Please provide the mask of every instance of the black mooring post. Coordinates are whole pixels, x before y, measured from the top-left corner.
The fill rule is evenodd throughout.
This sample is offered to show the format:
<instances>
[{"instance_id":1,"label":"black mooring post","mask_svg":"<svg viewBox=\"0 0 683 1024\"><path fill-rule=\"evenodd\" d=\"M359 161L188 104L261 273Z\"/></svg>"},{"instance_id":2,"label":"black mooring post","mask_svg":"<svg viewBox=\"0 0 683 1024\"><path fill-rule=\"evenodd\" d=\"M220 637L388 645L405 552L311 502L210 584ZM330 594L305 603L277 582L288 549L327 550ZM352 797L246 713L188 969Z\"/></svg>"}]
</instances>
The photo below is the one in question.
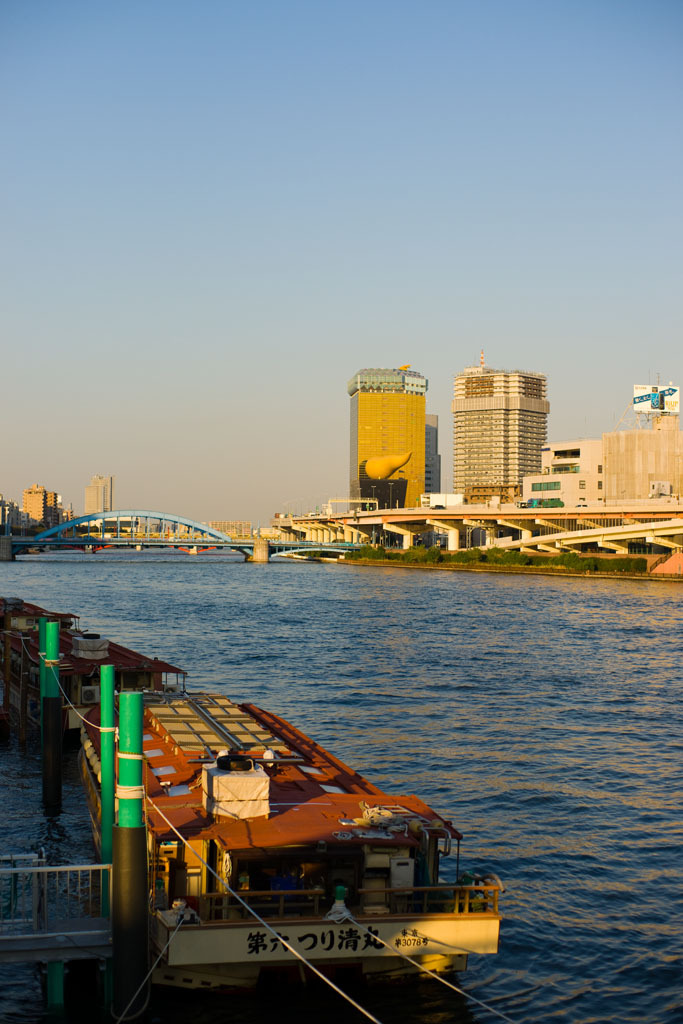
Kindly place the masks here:
<instances>
[{"instance_id":1,"label":"black mooring post","mask_svg":"<svg viewBox=\"0 0 683 1024\"><path fill-rule=\"evenodd\" d=\"M111 918L113 963L112 967L113 993L111 1013L117 1019L124 1014L124 1020L134 1019L143 1012L147 1004L149 994L148 969L148 900L146 836L144 827L134 828L114 826L112 839L113 865Z\"/></svg>"},{"instance_id":2,"label":"black mooring post","mask_svg":"<svg viewBox=\"0 0 683 1024\"><path fill-rule=\"evenodd\" d=\"M43 737L43 800L46 810L50 813L55 813L61 808L62 790L62 702L61 697L44 697L42 703Z\"/></svg>"},{"instance_id":3,"label":"black mooring post","mask_svg":"<svg viewBox=\"0 0 683 1024\"><path fill-rule=\"evenodd\" d=\"M148 931L148 887L146 833L143 816L142 756L143 740L143 696L141 692L127 691L119 695L119 739L117 796L119 805L118 825L113 828L112 845L112 904L111 909L113 968L113 990L112 1013L118 1019L130 1020L140 1015L147 1005L150 983L148 975L149 944Z\"/></svg>"}]
</instances>

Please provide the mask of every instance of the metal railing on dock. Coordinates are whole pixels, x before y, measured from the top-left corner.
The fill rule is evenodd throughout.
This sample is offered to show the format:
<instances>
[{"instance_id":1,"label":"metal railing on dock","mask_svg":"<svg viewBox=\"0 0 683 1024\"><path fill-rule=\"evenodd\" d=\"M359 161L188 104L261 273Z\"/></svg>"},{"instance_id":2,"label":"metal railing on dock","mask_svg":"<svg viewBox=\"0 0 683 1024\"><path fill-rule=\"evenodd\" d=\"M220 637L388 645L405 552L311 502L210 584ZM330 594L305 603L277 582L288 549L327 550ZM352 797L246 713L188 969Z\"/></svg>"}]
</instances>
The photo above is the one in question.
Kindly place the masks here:
<instances>
[{"instance_id":1,"label":"metal railing on dock","mask_svg":"<svg viewBox=\"0 0 683 1024\"><path fill-rule=\"evenodd\" d=\"M87 865L47 866L32 855L0 858L0 962L43 961L111 957L111 923L101 915L102 886L110 887L111 865Z\"/></svg>"}]
</instances>

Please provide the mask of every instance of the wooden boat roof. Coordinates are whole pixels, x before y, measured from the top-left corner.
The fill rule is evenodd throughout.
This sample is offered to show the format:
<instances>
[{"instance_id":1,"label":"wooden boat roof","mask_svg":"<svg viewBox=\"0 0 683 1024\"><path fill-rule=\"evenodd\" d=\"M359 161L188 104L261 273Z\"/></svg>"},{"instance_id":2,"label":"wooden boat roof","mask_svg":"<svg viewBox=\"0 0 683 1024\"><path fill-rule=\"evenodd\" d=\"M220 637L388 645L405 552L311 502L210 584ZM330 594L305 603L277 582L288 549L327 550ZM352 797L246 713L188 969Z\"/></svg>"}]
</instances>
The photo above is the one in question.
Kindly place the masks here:
<instances>
[{"instance_id":1,"label":"wooden boat roof","mask_svg":"<svg viewBox=\"0 0 683 1024\"><path fill-rule=\"evenodd\" d=\"M67 629L77 627L79 620L79 616L73 613L68 613L51 611L29 602L16 598L0 597L0 615L4 615L8 611L12 612L18 616L37 619L41 617L45 617L51 620L59 620L63 628ZM19 602L22 607L17 607Z\"/></svg>"},{"instance_id":2,"label":"wooden boat roof","mask_svg":"<svg viewBox=\"0 0 683 1024\"><path fill-rule=\"evenodd\" d=\"M236 704L221 694L187 694L182 696L153 694L145 709L143 748L145 789L152 803L147 805L148 826L159 841L174 842L177 838L160 812L188 839L212 839L221 847L232 852L257 853L271 849L314 847L319 843L347 849L364 845L415 847L420 845L420 829L427 827L460 840L460 833L415 795L388 795L283 719L252 704ZM204 809L201 767L212 762L220 749L242 752L261 764L266 749L277 754L275 765L263 765L270 776L270 815L246 819L216 816ZM98 708L87 716L86 728L95 748L99 749ZM371 824L372 809L379 809L382 825Z\"/></svg>"},{"instance_id":3,"label":"wooden boat roof","mask_svg":"<svg viewBox=\"0 0 683 1024\"><path fill-rule=\"evenodd\" d=\"M78 617L69 613L55 613L24 601L18 609L12 599L0 598L0 614L4 614L6 605L16 617L36 620L36 629L11 636L12 648L20 652L22 643L29 661L39 665L39 648L37 626L37 621L41 616L60 621L59 651L60 657L59 673L79 675L85 677L98 673L101 664L114 665L115 669L122 671L148 671L186 676L183 670L158 658L146 656L106 638L108 643L108 650L106 656L99 658L90 658L73 655L73 639L89 634L83 634L77 629L72 628Z\"/></svg>"}]
</instances>

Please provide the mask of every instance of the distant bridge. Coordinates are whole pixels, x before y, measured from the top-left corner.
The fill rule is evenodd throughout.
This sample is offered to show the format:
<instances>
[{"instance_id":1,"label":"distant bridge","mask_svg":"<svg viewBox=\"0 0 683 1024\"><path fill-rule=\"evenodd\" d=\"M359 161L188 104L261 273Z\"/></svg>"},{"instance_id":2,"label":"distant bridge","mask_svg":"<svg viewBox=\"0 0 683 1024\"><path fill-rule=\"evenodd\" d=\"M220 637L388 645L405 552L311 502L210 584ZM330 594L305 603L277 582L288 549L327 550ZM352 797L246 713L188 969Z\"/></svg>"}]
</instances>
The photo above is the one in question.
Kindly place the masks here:
<instances>
[{"instance_id":1,"label":"distant bridge","mask_svg":"<svg viewBox=\"0 0 683 1024\"><path fill-rule=\"evenodd\" d=\"M93 552L109 549L159 550L172 549L198 555L210 551L233 551L242 553L247 560L267 561L270 555L317 551L342 553L360 545L335 539L329 542L313 541L296 537L285 539L231 537L202 523L173 514L146 510L117 510L95 513L67 521L33 536L10 537L12 556L36 549L47 551L83 550Z\"/></svg>"}]
</instances>

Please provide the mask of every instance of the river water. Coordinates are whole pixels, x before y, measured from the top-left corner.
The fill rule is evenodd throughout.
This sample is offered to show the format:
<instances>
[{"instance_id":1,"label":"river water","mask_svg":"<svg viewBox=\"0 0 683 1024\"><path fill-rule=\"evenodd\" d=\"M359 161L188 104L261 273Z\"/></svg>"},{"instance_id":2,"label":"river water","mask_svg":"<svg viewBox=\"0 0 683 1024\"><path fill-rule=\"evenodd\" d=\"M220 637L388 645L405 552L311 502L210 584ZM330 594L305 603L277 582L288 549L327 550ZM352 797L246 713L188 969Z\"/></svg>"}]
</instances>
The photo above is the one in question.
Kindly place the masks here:
<instances>
[{"instance_id":1,"label":"river water","mask_svg":"<svg viewBox=\"0 0 683 1024\"><path fill-rule=\"evenodd\" d=\"M471 995L518 1022L683 1022L681 766L683 727L681 588L677 583L528 576L277 562L262 567L218 556L94 555L29 556L0 566L0 593L81 615L83 626L188 670L188 687L217 689L283 715L390 793L416 792L464 832L462 867L493 869L506 885L499 955L471 959L468 971L451 979ZM43 845L52 863L94 860L74 759L66 765L63 811L46 819L41 806L40 757L35 741L22 753L13 739L0 753L0 852L25 852ZM313 987L227 998L162 992L154 996L147 1021L199 1024L322 1021L340 1024L364 1019L330 990ZM428 978L352 993L384 1024L489 1024L492 1013ZM30 966L0 966L0 1021L18 1024L44 1022L39 976ZM84 1020L99 1019L83 999ZM451 881L456 867L447 860L444 874Z\"/></svg>"}]
</instances>

